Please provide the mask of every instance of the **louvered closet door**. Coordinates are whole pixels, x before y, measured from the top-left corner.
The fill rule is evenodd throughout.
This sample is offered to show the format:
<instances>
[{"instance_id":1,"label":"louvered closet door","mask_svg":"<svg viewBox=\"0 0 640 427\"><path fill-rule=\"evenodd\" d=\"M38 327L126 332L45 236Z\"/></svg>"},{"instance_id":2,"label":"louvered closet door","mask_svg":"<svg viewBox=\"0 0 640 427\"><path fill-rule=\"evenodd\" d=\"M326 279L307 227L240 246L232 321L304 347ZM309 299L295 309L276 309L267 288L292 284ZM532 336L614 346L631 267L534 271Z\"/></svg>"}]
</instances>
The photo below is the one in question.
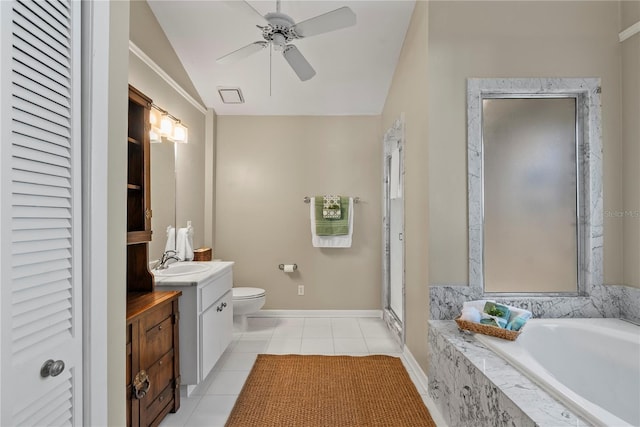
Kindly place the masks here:
<instances>
[{"instance_id":1,"label":"louvered closet door","mask_svg":"<svg viewBox=\"0 0 640 427\"><path fill-rule=\"evenodd\" d=\"M1 1L2 15L2 145L2 278L1 419L1 426L82 425L82 392L81 270L80 95L80 1L25 1ZM47 376L41 374L41 367L49 358L56 363Z\"/></svg>"}]
</instances>

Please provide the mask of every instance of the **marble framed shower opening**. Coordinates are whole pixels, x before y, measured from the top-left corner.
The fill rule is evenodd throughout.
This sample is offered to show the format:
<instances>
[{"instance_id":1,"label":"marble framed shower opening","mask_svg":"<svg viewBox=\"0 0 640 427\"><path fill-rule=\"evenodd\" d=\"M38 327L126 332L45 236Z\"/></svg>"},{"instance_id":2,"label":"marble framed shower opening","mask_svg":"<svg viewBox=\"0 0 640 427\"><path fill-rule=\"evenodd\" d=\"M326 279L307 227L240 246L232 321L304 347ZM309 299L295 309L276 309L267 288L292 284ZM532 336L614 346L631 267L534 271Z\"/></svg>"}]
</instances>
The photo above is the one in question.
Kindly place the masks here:
<instances>
[{"instance_id":1,"label":"marble framed shower opening","mask_svg":"<svg viewBox=\"0 0 640 427\"><path fill-rule=\"evenodd\" d=\"M489 296L503 296L512 298L541 296L548 297L589 296L594 285L601 285L603 281L602 266L602 233L603 225L602 190L602 152L601 129L600 78L532 78L496 79L472 78L467 80L468 184L468 250L469 286L474 294L485 295L485 249L483 145L483 120L482 111L484 99L519 98L571 97L576 99L576 132L577 144L576 153L578 216L576 223L578 239L577 292L524 293L516 291L505 293L490 293Z\"/></svg>"}]
</instances>

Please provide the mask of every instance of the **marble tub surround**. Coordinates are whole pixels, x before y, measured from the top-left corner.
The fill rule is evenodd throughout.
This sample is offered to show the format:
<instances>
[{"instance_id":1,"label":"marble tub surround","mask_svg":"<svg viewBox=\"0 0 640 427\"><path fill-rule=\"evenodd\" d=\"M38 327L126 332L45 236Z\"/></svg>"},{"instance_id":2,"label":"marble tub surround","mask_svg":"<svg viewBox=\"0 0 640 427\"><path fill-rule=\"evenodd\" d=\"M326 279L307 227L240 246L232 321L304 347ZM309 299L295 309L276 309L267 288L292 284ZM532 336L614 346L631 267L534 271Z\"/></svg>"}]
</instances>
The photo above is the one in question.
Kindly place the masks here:
<instances>
[{"instance_id":1,"label":"marble tub surround","mask_svg":"<svg viewBox=\"0 0 640 427\"><path fill-rule=\"evenodd\" d=\"M500 296L485 295L478 289L470 286L453 286L441 285L430 287L430 315L433 320L453 320L461 313L463 302L480 299L494 299L498 302L531 311L534 318L563 318L567 317L584 318L621 318L640 323L640 289L625 286L613 285L593 285L589 296Z\"/></svg>"},{"instance_id":2,"label":"marble tub surround","mask_svg":"<svg viewBox=\"0 0 640 427\"><path fill-rule=\"evenodd\" d=\"M570 426L577 427L590 425L575 414L486 347L474 339L472 335L459 331L457 325L451 321L430 320L429 325L429 393L449 426L463 427L490 426L511 426L526 427L530 426L551 427Z\"/></svg>"},{"instance_id":3,"label":"marble tub surround","mask_svg":"<svg viewBox=\"0 0 640 427\"><path fill-rule=\"evenodd\" d=\"M482 291L484 287L483 259L484 237L483 192L482 98L489 95L536 95L573 94L577 96L578 104L578 124L582 131L579 135L579 167L580 179L578 185L579 190L580 244L578 248L579 268L579 282L577 291L581 295L589 295L593 286L603 283L603 239L602 144L600 82L600 78L469 78L467 82L467 114L468 198L469 285Z\"/></svg>"}]
</instances>

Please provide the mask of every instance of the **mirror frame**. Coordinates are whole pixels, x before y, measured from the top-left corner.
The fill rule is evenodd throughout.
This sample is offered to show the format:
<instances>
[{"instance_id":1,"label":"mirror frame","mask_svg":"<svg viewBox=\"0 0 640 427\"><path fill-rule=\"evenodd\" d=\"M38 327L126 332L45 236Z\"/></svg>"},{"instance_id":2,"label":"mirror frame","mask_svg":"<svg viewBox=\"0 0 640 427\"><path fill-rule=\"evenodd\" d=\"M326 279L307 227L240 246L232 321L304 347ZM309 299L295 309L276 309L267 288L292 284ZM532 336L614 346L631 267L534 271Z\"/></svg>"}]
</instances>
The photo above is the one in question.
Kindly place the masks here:
<instances>
[{"instance_id":1,"label":"mirror frame","mask_svg":"<svg viewBox=\"0 0 640 427\"><path fill-rule=\"evenodd\" d=\"M600 98L601 88L599 78L502 78L493 79L470 78L467 82L467 111L468 209L468 251L469 285L484 294L484 227L483 182L482 99L488 98L568 96L577 98L577 135L580 151L577 156L579 178L578 187L581 213L578 233L581 237L578 249L578 295L590 295L593 286L603 284L603 224L601 102ZM522 293L514 291L505 295L563 296L576 295L575 293Z\"/></svg>"}]
</instances>

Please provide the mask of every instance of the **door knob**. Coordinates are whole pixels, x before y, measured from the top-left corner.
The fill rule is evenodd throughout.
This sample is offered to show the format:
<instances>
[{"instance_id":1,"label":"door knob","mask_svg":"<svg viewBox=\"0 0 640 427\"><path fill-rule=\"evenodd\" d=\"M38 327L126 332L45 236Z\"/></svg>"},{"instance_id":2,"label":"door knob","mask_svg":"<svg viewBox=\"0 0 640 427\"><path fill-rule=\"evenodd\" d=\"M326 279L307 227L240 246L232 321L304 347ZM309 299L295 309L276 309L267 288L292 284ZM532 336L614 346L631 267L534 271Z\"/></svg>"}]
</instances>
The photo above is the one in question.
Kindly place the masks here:
<instances>
[{"instance_id":1,"label":"door knob","mask_svg":"<svg viewBox=\"0 0 640 427\"><path fill-rule=\"evenodd\" d=\"M55 361L50 359L43 364L41 368L40 375L44 378L51 376L52 377L57 376L64 371L65 366L64 361L60 360Z\"/></svg>"}]
</instances>

